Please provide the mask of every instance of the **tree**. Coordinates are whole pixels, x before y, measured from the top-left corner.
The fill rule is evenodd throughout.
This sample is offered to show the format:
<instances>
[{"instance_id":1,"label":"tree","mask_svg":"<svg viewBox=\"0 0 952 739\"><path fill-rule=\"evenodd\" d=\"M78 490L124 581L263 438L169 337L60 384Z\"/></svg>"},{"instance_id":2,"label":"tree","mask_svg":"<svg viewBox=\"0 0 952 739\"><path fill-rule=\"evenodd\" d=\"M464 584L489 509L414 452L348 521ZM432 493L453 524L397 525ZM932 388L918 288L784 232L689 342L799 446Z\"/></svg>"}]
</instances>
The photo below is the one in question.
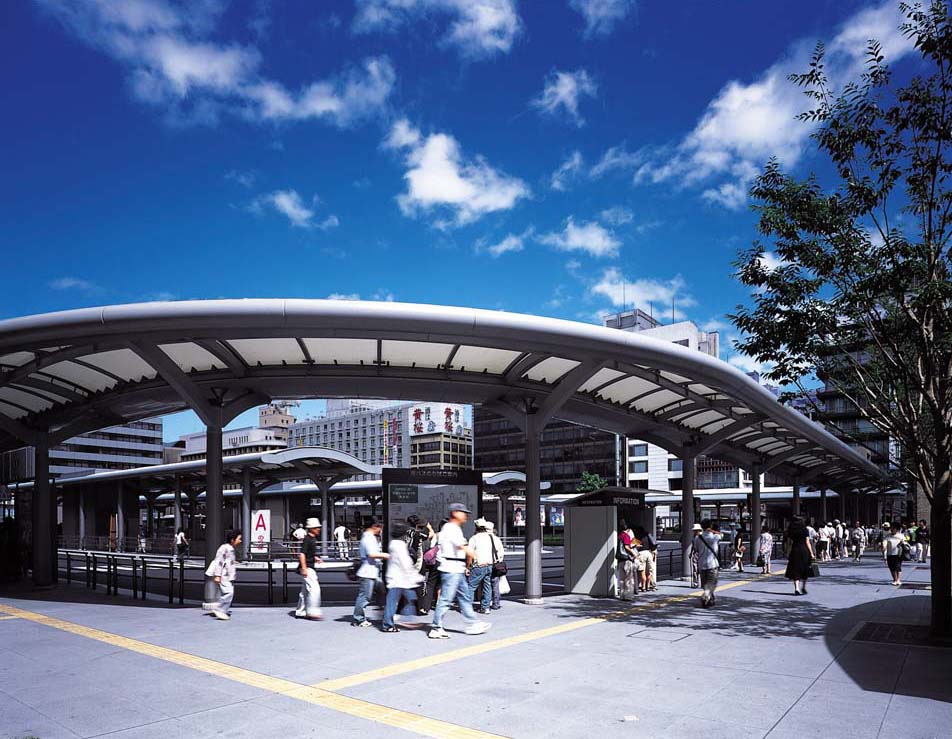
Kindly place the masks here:
<instances>
[{"instance_id":1,"label":"tree","mask_svg":"<svg viewBox=\"0 0 952 739\"><path fill-rule=\"evenodd\" d=\"M577 492L584 493L600 490L608 485L608 481L596 473L592 473L583 471L576 487Z\"/></svg>"},{"instance_id":2,"label":"tree","mask_svg":"<svg viewBox=\"0 0 952 739\"><path fill-rule=\"evenodd\" d=\"M820 153L828 158L835 174L826 189L815 175L798 181L772 159L750 189L762 239L740 253L736 264L740 281L754 289L750 306L739 306L732 318L742 335L737 348L774 367L765 374L772 380L802 390L818 378L848 398L870 423L899 442L903 451L900 467L920 487L931 502L932 553L932 635L952 637L952 298L950 239L952 232L952 197L949 149L952 136L952 32L946 2L934 1L928 7L900 5L906 21L899 27L922 57L916 74L906 85L895 84L878 42L869 41L864 73L835 92L824 69L824 46L818 45L807 72L791 76L791 81L803 88L813 107L800 116L805 125L815 125L814 139Z\"/></svg>"}]
</instances>

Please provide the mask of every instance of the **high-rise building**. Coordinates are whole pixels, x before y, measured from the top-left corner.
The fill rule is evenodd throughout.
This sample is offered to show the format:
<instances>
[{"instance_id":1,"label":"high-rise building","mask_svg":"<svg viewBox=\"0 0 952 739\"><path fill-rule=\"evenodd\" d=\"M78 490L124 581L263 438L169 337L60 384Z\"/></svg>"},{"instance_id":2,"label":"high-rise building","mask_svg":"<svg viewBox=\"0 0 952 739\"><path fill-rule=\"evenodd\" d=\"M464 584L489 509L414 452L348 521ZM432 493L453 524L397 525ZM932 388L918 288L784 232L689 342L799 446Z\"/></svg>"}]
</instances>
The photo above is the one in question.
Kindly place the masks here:
<instances>
[{"instance_id":1,"label":"high-rise building","mask_svg":"<svg viewBox=\"0 0 952 739\"><path fill-rule=\"evenodd\" d=\"M222 434L222 446L223 456L232 456L249 453L276 451L287 448L290 431L295 421L289 410L295 403L278 401L259 408L259 425L225 430ZM206 432L197 432L180 436L179 440L166 448L165 457L166 462L202 460L206 458Z\"/></svg>"},{"instance_id":2,"label":"high-rise building","mask_svg":"<svg viewBox=\"0 0 952 739\"><path fill-rule=\"evenodd\" d=\"M93 471L127 469L163 463L163 426L161 417L106 428L80 435L50 449L50 472L55 477L87 473ZM0 484L31 480L34 476L34 447L23 447L0 455Z\"/></svg>"}]
</instances>

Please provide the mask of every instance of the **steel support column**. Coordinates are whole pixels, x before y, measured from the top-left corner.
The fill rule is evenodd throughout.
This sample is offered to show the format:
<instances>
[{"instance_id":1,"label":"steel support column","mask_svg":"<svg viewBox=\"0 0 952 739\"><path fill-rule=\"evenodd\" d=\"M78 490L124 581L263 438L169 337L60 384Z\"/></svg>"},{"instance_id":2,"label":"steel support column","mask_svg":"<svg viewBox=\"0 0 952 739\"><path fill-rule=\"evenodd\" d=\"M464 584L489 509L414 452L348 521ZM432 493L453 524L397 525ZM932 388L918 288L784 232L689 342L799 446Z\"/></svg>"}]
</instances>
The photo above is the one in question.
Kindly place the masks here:
<instances>
[{"instance_id":1,"label":"steel support column","mask_svg":"<svg viewBox=\"0 0 952 739\"><path fill-rule=\"evenodd\" d=\"M124 551L126 532L125 527L124 493L122 480L117 482L116 525L116 538L115 547L117 552Z\"/></svg>"},{"instance_id":2,"label":"steel support column","mask_svg":"<svg viewBox=\"0 0 952 739\"><path fill-rule=\"evenodd\" d=\"M55 549L55 540L52 535L55 515L55 503L50 483L49 468L49 441L47 433L37 433L35 439L35 475L32 496L32 564L33 584L38 587L50 587L53 583L53 568L55 564L52 554Z\"/></svg>"},{"instance_id":3,"label":"steel support column","mask_svg":"<svg viewBox=\"0 0 952 739\"><path fill-rule=\"evenodd\" d=\"M542 603L542 533L540 508L541 502L540 477L540 443L543 424L533 415L527 415L525 433L526 515L525 538L525 603L537 605Z\"/></svg>"},{"instance_id":4,"label":"steel support column","mask_svg":"<svg viewBox=\"0 0 952 739\"><path fill-rule=\"evenodd\" d=\"M223 515L222 469L222 426L207 425L206 430L206 487L205 510L205 561L206 567L213 561L218 548L224 542ZM218 587L211 577L206 577L203 608L208 609L218 600Z\"/></svg>"},{"instance_id":5,"label":"steel support column","mask_svg":"<svg viewBox=\"0 0 952 739\"><path fill-rule=\"evenodd\" d=\"M682 487L681 520L682 571L683 578L691 580L692 574L690 551L693 544L693 528L695 521L694 490L696 482L696 457L691 453L685 453L682 458Z\"/></svg>"},{"instance_id":6,"label":"steel support column","mask_svg":"<svg viewBox=\"0 0 952 739\"><path fill-rule=\"evenodd\" d=\"M173 491L174 495L174 527L175 533L176 535L181 527L182 529L182 498L181 481L179 475L174 475L174 487Z\"/></svg>"},{"instance_id":7,"label":"steel support column","mask_svg":"<svg viewBox=\"0 0 952 739\"><path fill-rule=\"evenodd\" d=\"M749 562L755 565L759 551L759 545L762 527L761 506L761 475L759 466L751 466L750 473L752 482L751 505L750 513L751 519L751 537L749 551Z\"/></svg>"},{"instance_id":8,"label":"steel support column","mask_svg":"<svg viewBox=\"0 0 952 739\"><path fill-rule=\"evenodd\" d=\"M252 537L251 522L252 500L253 495L251 469L250 467L245 467L242 471L241 525L242 537L242 558L246 561L250 559L250 552Z\"/></svg>"},{"instance_id":9,"label":"steel support column","mask_svg":"<svg viewBox=\"0 0 952 739\"><path fill-rule=\"evenodd\" d=\"M78 492L78 499L79 503L77 521L77 530L80 548L85 548L86 526L86 512L85 489L82 485Z\"/></svg>"},{"instance_id":10,"label":"steel support column","mask_svg":"<svg viewBox=\"0 0 952 739\"><path fill-rule=\"evenodd\" d=\"M508 516L508 495L502 494L500 496L501 506L500 531L499 536L503 538L508 537L508 524L507 520Z\"/></svg>"},{"instance_id":11,"label":"steel support column","mask_svg":"<svg viewBox=\"0 0 952 739\"><path fill-rule=\"evenodd\" d=\"M843 488L837 492L839 500L839 519L844 525L847 520L847 514L846 497L848 493Z\"/></svg>"},{"instance_id":12,"label":"steel support column","mask_svg":"<svg viewBox=\"0 0 952 739\"><path fill-rule=\"evenodd\" d=\"M793 483L792 515L795 516L800 516L801 508L801 494L799 477L795 477Z\"/></svg>"},{"instance_id":13,"label":"steel support column","mask_svg":"<svg viewBox=\"0 0 952 739\"><path fill-rule=\"evenodd\" d=\"M321 494L321 518L322 522L321 531L321 541L322 551L326 557L328 549L328 539L330 523L330 516L329 509L331 501L329 493L331 485L331 480L326 480L321 483L319 487Z\"/></svg>"},{"instance_id":14,"label":"steel support column","mask_svg":"<svg viewBox=\"0 0 952 739\"><path fill-rule=\"evenodd\" d=\"M825 482L820 482L821 502L821 519L822 517L821 525L825 525L828 521L827 487Z\"/></svg>"}]
</instances>

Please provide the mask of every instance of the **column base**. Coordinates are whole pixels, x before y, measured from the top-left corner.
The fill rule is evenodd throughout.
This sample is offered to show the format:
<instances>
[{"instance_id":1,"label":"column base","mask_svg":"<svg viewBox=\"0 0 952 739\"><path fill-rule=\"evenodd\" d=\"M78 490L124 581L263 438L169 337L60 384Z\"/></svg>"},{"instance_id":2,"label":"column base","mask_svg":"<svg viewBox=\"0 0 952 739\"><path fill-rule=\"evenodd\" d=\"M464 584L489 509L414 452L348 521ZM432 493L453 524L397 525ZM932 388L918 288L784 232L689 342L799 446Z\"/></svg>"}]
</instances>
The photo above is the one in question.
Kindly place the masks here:
<instances>
[{"instance_id":1,"label":"column base","mask_svg":"<svg viewBox=\"0 0 952 739\"><path fill-rule=\"evenodd\" d=\"M522 601L524 604L531 605L543 605L544 603L543 598L523 598Z\"/></svg>"}]
</instances>

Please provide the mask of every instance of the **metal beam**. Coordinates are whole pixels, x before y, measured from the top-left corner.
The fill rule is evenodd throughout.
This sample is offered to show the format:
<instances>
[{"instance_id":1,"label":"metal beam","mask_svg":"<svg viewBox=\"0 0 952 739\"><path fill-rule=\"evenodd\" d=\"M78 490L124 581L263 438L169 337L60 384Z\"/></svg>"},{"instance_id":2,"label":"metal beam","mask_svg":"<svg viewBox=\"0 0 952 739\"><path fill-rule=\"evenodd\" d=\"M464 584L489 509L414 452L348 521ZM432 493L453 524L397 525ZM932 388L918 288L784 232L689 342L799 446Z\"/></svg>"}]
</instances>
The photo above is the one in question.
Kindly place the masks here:
<instances>
[{"instance_id":1,"label":"metal beam","mask_svg":"<svg viewBox=\"0 0 952 739\"><path fill-rule=\"evenodd\" d=\"M605 360L595 360L581 363L563 376L557 383L552 390L543 400L536 415L540 431L556 411L586 382L605 364Z\"/></svg>"},{"instance_id":2,"label":"metal beam","mask_svg":"<svg viewBox=\"0 0 952 739\"><path fill-rule=\"evenodd\" d=\"M156 346L137 342L129 342L129 348L155 369L158 374L173 388L199 417L206 426L212 426L219 422L219 415L213 412L211 400L171 358Z\"/></svg>"},{"instance_id":3,"label":"metal beam","mask_svg":"<svg viewBox=\"0 0 952 739\"><path fill-rule=\"evenodd\" d=\"M235 350L228 343L210 339L198 339L193 342L203 348L224 364L227 369L231 371L236 378L244 377L247 373L247 366Z\"/></svg>"},{"instance_id":4,"label":"metal beam","mask_svg":"<svg viewBox=\"0 0 952 739\"><path fill-rule=\"evenodd\" d=\"M747 418L736 421L706 437L699 440L695 448L695 454L699 456L707 453L720 444L726 441L732 436L745 429L753 426L761 422L765 417L755 413L753 414L747 414Z\"/></svg>"},{"instance_id":5,"label":"metal beam","mask_svg":"<svg viewBox=\"0 0 952 739\"><path fill-rule=\"evenodd\" d=\"M767 458L760 468L762 473L766 473L775 468L779 465L792 458L806 453L809 447L809 444L804 444L776 455Z\"/></svg>"}]
</instances>

